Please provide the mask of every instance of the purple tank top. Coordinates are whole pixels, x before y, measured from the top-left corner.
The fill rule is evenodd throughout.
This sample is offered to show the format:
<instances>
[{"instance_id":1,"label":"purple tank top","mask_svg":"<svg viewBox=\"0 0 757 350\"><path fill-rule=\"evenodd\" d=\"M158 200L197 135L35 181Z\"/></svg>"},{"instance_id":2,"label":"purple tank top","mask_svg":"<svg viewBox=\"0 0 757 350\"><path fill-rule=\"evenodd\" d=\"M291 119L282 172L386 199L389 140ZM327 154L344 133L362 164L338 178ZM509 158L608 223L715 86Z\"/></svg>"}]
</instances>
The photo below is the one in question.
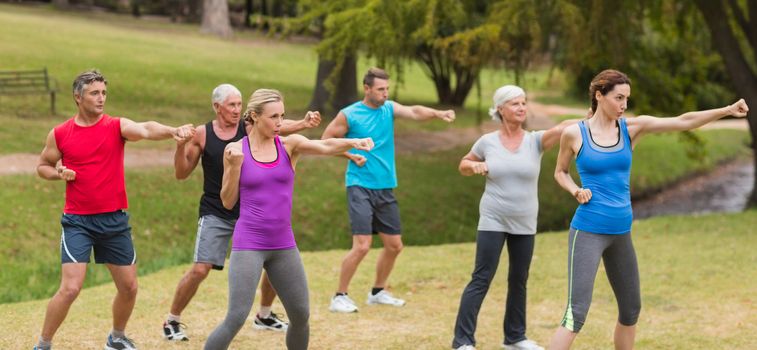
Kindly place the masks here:
<instances>
[{"instance_id":1,"label":"purple tank top","mask_svg":"<svg viewBox=\"0 0 757 350\"><path fill-rule=\"evenodd\" d=\"M294 173L287 153L278 136L274 139L277 152L277 156L275 161L267 163L258 162L251 155L248 136L242 139L243 156L239 185L240 216L235 225L232 242L232 250L269 250L288 249L296 246L291 224L292 198L294 179Z\"/></svg>"}]
</instances>

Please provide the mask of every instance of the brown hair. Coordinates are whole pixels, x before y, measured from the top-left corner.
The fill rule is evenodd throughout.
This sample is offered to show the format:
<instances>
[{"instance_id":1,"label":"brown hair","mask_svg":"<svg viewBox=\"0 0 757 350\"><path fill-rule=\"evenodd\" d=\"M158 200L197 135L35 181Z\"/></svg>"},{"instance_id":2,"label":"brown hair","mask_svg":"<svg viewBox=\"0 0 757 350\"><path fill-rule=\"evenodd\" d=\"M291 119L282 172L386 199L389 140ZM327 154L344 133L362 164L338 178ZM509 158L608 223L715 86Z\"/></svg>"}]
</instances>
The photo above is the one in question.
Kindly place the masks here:
<instances>
[{"instance_id":1,"label":"brown hair","mask_svg":"<svg viewBox=\"0 0 757 350\"><path fill-rule=\"evenodd\" d=\"M389 74L384 71L383 69L375 67L371 67L365 75L363 79L363 83L364 85L373 86L374 79L379 78L379 79L388 80L389 78Z\"/></svg>"},{"instance_id":2,"label":"brown hair","mask_svg":"<svg viewBox=\"0 0 757 350\"><path fill-rule=\"evenodd\" d=\"M253 112L258 115L262 114L264 104L276 102L283 102L283 97L279 91L271 89L258 89L251 95L247 104L246 110L243 115L243 119L251 124L254 124L252 117Z\"/></svg>"},{"instance_id":3,"label":"brown hair","mask_svg":"<svg viewBox=\"0 0 757 350\"><path fill-rule=\"evenodd\" d=\"M591 100L591 111L596 113L598 102L596 98L596 92L599 91L603 96L610 92L616 85L626 84L630 85L631 83L630 79L623 73L617 70L612 69L608 69L601 72L594 77L590 84L589 93Z\"/></svg>"}]
</instances>

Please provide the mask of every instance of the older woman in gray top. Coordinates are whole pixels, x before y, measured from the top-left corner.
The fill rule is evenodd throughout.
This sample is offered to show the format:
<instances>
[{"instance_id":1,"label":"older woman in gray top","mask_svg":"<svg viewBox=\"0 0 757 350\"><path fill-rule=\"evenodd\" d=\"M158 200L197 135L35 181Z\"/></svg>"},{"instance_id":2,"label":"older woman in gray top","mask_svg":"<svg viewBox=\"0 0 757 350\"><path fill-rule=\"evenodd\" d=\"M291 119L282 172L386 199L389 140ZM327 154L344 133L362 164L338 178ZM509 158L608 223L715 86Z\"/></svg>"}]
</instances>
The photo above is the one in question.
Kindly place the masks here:
<instances>
[{"instance_id":1,"label":"older woman in gray top","mask_svg":"<svg viewBox=\"0 0 757 350\"><path fill-rule=\"evenodd\" d=\"M544 350L526 337L526 286L534 245L538 208L537 187L542 153L558 143L563 129L579 120L565 121L550 129L538 131L526 131L523 127L526 117L526 95L522 88L512 85L506 85L496 90L493 98L494 106L489 110L492 118L501 122L499 130L484 135L473 145L472 150L460 161L459 170L463 176L480 175L486 176L486 186L480 202L480 216L478 228L475 266L471 280L463 292L456 322L452 348L465 350L475 349L475 333L477 318L481 305L496 272L503 246L506 242L509 258L508 289L504 321L504 348L512 350Z\"/></svg>"}]
</instances>

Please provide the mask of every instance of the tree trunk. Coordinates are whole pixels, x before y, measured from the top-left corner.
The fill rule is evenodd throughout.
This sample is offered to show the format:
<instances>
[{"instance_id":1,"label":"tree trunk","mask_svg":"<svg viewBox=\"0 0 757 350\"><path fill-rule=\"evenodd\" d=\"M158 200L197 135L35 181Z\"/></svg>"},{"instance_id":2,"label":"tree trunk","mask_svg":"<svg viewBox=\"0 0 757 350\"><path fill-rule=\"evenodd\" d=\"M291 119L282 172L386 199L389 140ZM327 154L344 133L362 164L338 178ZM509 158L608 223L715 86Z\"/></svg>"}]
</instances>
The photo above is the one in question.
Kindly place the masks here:
<instances>
[{"instance_id":1,"label":"tree trunk","mask_svg":"<svg viewBox=\"0 0 757 350\"><path fill-rule=\"evenodd\" d=\"M224 38L229 38L232 34L228 10L228 4L226 0L204 0L203 5L203 10L201 30L202 33L211 34Z\"/></svg>"},{"instance_id":2,"label":"tree trunk","mask_svg":"<svg viewBox=\"0 0 757 350\"><path fill-rule=\"evenodd\" d=\"M729 23L729 18L721 1L705 0L696 0L696 5L706 22L712 38L713 45L722 57L729 75L733 81L733 85L738 94L754 109L757 104L757 77L750 67L742 51ZM757 207L757 113L753 112L747 116L752 140L751 146L753 153L755 172L753 188L747 204L750 207ZM750 18L750 21L757 21L757 18Z\"/></svg>"},{"instance_id":3,"label":"tree trunk","mask_svg":"<svg viewBox=\"0 0 757 350\"><path fill-rule=\"evenodd\" d=\"M250 18L253 12L253 0L246 0L245 3L245 27L250 28L252 27L251 19Z\"/></svg>"},{"instance_id":4,"label":"tree trunk","mask_svg":"<svg viewBox=\"0 0 757 350\"><path fill-rule=\"evenodd\" d=\"M357 64L356 56L352 55L345 58L335 82L333 97L325 83L336 67L336 62L324 59L321 55L319 55L316 81L313 96L308 107L309 110L316 110L321 111L324 116L328 113L335 113L344 107L358 100L356 88Z\"/></svg>"},{"instance_id":5,"label":"tree trunk","mask_svg":"<svg viewBox=\"0 0 757 350\"><path fill-rule=\"evenodd\" d=\"M117 11L121 13L130 13L131 11L131 1L129 0L118 0L117 3Z\"/></svg>"}]
</instances>

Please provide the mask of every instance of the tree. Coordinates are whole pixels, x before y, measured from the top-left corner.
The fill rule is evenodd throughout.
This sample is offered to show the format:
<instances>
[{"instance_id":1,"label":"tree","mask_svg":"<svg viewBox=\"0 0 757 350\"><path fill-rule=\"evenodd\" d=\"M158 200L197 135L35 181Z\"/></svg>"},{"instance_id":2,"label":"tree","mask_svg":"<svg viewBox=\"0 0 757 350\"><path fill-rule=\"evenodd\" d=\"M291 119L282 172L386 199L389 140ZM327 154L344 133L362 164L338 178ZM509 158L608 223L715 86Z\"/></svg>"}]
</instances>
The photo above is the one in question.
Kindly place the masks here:
<instances>
[{"instance_id":1,"label":"tree","mask_svg":"<svg viewBox=\"0 0 757 350\"><path fill-rule=\"evenodd\" d=\"M757 70L754 59L757 55L757 0L753 0L738 2L734 0L725 1L719 0L695 0L695 4L705 21L712 38L712 43L723 59L726 68L733 82L733 87L747 102L753 108L757 108ZM751 146L753 153L755 168L754 186L748 202L749 207L757 207L757 114L753 112L747 116L752 140ZM740 4L746 3L746 9Z\"/></svg>"},{"instance_id":2,"label":"tree","mask_svg":"<svg viewBox=\"0 0 757 350\"><path fill-rule=\"evenodd\" d=\"M70 5L69 4L68 0L53 0L53 5L57 8L66 8Z\"/></svg>"},{"instance_id":3,"label":"tree","mask_svg":"<svg viewBox=\"0 0 757 350\"><path fill-rule=\"evenodd\" d=\"M203 0L203 11L201 28L201 32L216 35L225 38L231 37L233 33L230 22L228 8L228 4L226 0Z\"/></svg>"}]
</instances>

